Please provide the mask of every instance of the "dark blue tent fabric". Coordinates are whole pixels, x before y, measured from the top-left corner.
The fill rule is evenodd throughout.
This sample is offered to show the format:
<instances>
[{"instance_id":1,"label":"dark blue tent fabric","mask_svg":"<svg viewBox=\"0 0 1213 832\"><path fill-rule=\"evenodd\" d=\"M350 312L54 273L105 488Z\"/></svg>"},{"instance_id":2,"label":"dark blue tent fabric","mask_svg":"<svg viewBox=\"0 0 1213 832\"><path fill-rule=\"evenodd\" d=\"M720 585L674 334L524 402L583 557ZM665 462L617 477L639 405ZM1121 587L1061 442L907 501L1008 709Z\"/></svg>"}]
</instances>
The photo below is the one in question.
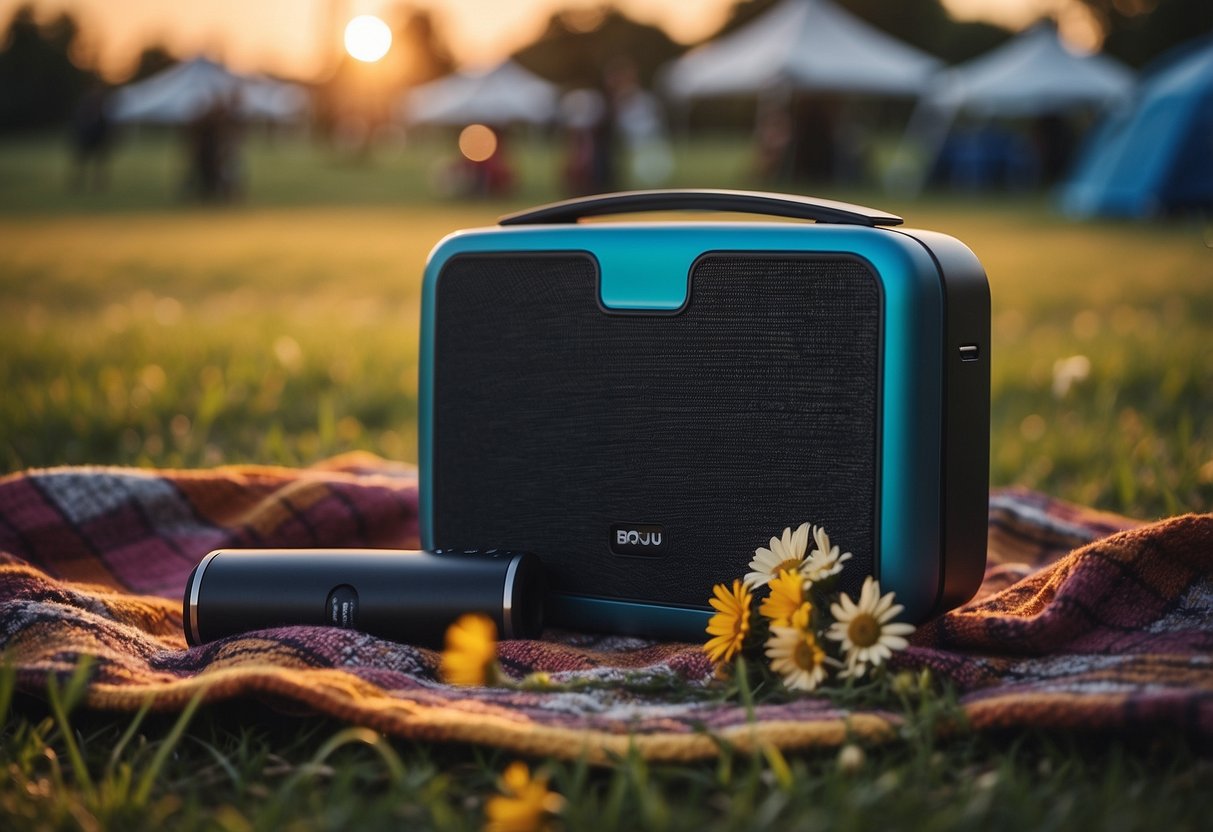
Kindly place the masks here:
<instances>
[{"instance_id":1,"label":"dark blue tent fabric","mask_svg":"<svg viewBox=\"0 0 1213 832\"><path fill-rule=\"evenodd\" d=\"M1213 207L1213 37L1182 46L1144 77L1133 105L1110 115L1093 134L1072 177L1062 190L1062 206L1067 213L1079 216L1117 216L1140 217Z\"/></svg>"}]
</instances>

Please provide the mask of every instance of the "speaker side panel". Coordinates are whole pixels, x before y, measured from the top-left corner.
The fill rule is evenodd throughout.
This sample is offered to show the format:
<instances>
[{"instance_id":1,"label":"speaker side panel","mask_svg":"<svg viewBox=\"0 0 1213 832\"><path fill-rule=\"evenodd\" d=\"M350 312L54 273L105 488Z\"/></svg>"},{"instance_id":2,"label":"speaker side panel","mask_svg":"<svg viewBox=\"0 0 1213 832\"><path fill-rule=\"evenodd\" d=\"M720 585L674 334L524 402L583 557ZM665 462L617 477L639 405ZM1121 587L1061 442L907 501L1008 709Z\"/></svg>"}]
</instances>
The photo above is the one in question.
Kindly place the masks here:
<instances>
[{"instance_id":1,"label":"speaker side panel","mask_svg":"<svg viewBox=\"0 0 1213 832\"><path fill-rule=\"evenodd\" d=\"M544 561L554 589L578 595L703 608L714 584L744 574L755 549L783 528L807 520L823 524L855 561L846 573L851 591L871 568L876 549L881 301L879 282L865 262L839 255L709 253L693 264L689 304L677 315L618 314L599 307L596 261L585 253L458 255L446 264L437 283L433 431L433 530L438 546L499 546L536 552ZM619 529L660 530L661 546L636 548L652 555L617 554L610 544Z\"/></svg>"}]
</instances>

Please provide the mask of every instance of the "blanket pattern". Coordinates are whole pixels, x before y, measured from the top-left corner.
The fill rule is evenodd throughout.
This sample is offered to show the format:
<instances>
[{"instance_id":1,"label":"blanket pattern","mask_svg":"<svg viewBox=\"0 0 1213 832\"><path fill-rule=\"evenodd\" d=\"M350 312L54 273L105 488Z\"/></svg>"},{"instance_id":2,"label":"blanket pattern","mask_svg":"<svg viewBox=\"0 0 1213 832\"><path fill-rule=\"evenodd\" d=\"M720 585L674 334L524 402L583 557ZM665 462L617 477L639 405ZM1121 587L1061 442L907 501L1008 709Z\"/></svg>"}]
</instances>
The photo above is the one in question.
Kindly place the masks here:
<instances>
[{"instance_id":1,"label":"blanket pattern","mask_svg":"<svg viewBox=\"0 0 1213 832\"><path fill-rule=\"evenodd\" d=\"M40 693L50 677L66 678L84 655L94 658L85 704L96 709L135 710L149 700L158 710L180 709L197 694L209 701L250 696L297 711L304 708L413 740L478 743L530 754L605 761L632 751L654 760L682 761L713 756L724 746L750 750L768 743L786 750L896 737L898 715L874 709L844 709L817 695L747 709L716 694L710 666L698 645L553 631L541 641L504 641L499 646L500 663L512 677L544 670L566 690L455 688L440 681L435 652L340 629L298 626L263 630L189 649L182 634L181 595L189 571L211 548L247 546L357 546L410 548L417 545L417 480L413 469L354 454L305 470L234 465L201 472L71 467L32 471L0 478L0 648L23 690ZM908 650L895 656L894 669L928 668L954 685L969 722L976 730L1033 727L1125 732L1170 727L1213 738L1213 515L1190 515L1148 524L1075 506L1024 490L997 490L990 496L989 559L985 582L973 601L918 629Z\"/></svg>"}]
</instances>

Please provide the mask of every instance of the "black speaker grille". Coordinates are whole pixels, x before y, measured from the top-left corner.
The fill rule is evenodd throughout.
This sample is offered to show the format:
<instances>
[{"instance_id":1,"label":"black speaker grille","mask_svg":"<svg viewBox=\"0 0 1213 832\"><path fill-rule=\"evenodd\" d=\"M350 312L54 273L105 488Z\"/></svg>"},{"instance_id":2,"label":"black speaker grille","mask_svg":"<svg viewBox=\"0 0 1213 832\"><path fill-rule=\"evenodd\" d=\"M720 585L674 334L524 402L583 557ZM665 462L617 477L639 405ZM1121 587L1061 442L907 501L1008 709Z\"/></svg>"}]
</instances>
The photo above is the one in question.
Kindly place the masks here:
<instances>
[{"instance_id":1,"label":"black speaker grille","mask_svg":"<svg viewBox=\"0 0 1213 832\"><path fill-rule=\"evenodd\" d=\"M599 306L596 263L580 254L466 255L451 259L438 279L434 398L433 496L435 544L442 546L498 546L535 552L544 560L553 587L578 594L706 607L712 584L744 574L755 549L786 526L809 520L824 524L834 540L856 556L846 584L853 589L872 563L875 536L880 303L878 283L866 264L843 256L724 254L703 255L691 271L691 302L677 315L607 313ZM621 556L610 549L613 525L658 524L664 535L659 557Z\"/></svg>"}]
</instances>

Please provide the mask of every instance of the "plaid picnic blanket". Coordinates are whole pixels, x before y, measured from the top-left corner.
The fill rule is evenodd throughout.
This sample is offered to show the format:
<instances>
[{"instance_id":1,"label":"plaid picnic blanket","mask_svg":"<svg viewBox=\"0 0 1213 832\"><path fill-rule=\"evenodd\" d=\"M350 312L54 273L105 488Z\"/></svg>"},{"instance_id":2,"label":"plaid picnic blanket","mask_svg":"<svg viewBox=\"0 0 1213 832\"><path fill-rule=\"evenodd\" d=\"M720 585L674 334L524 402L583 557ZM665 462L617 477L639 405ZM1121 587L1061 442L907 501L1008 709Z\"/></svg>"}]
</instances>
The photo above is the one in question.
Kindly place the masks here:
<instances>
[{"instance_id":1,"label":"plaid picnic blanket","mask_svg":"<svg viewBox=\"0 0 1213 832\"><path fill-rule=\"evenodd\" d=\"M500 661L511 675L546 670L556 681L598 680L582 689L555 691L455 688L439 681L436 653L344 630L301 626L262 631L188 649L182 634L180 598L188 572L209 549L235 546L417 546L417 480L412 469L360 454L304 470L244 465L201 471L153 471L117 468L59 468L0 478L0 646L23 690L40 694L51 676L67 677L82 655L96 657L85 703L97 709L136 710L150 697L156 709L180 709L200 690L208 701L247 696L307 708L408 739L488 744L524 753L605 760L633 749L653 760L687 760L717 755L721 743L745 749L767 743L786 749L837 744L850 737L877 741L895 736L899 718L890 712L841 709L823 697L806 696L752 710L702 694L712 672L699 646L557 632L542 641L509 641L499 644ZM1023 726L1114 731L1174 727L1213 738L1213 515L1183 516L1147 525L1018 490L1000 490L990 497L990 566L977 599L918 630L896 667L927 667L954 683L969 721L977 730Z\"/></svg>"}]
</instances>

